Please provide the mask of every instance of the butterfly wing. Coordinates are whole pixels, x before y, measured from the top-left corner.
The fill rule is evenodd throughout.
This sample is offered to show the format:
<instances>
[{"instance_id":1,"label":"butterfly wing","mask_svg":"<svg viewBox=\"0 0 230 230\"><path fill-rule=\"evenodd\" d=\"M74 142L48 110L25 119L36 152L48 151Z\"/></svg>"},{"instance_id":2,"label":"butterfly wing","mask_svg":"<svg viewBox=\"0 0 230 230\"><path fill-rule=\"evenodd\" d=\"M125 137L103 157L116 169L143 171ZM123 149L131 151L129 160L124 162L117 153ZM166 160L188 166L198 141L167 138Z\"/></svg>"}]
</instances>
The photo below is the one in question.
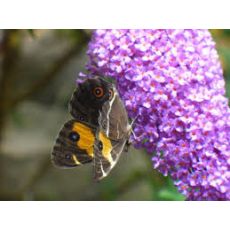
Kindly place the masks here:
<instances>
[{"instance_id":1,"label":"butterfly wing","mask_svg":"<svg viewBox=\"0 0 230 230\"><path fill-rule=\"evenodd\" d=\"M131 127L129 124L128 117L126 110L115 88L114 90L114 96L111 101L106 101L102 107L98 120L99 120L99 124L100 130L102 130L106 135L108 137L113 140L119 140L124 138L130 135Z\"/></svg>"},{"instance_id":2,"label":"butterfly wing","mask_svg":"<svg viewBox=\"0 0 230 230\"><path fill-rule=\"evenodd\" d=\"M52 154L52 160L55 165L61 167L73 167L90 162L94 159L94 169L95 179L99 180L106 176L107 176L118 160L129 138L130 132L130 127L127 114L123 104L115 88L112 83L109 83L100 78L96 78L92 79L89 79L78 85L70 101L70 112L74 119L75 120L68 121L61 130L56 141ZM103 92L102 96L99 95Z\"/></svg>"},{"instance_id":3,"label":"butterfly wing","mask_svg":"<svg viewBox=\"0 0 230 230\"><path fill-rule=\"evenodd\" d=\"M60 131L56 140L52 153L51 158L54 165L60 167L67 167L65 168L73 167L90 162L92 161L94 153L94 149L95 135L92 130L92 127L86 125L76 120L71 120L66 122L63 127Z\"/></svg>"},{"instance_id":4,"label":"butterfly wing","mask_svg":"<svg viewBox=\"0 0 230 230\"><path fill-rule=\"evenodd\" d=\"M98 119L99 127L97 131L97 136L94 147L95 158L94 159L94 176L97 181L103 178L108 175L108 174L117 162L127 143L129 139L131 129L129 124L128 119L127 113L123 104L115 88L113 88L114 94L112 99L105 102L103 105Z\"/></svg>"},{"instance_id":5,"label":"butterfly wing","mask_svg":"<svg viewBox=\"0 0 230 230\"><path fill-rule=\"evenodd\" d=\"M93 123L91 117L91 113L89 113L88 109L89 105L84 104L83 105L81 101L79 101L79 97L81 97L81 92L79 88L79 86L78 85L74 92L69 103L69 109L70 113L74 119L78 120L83 123L87 125L95 126L95 120Z\"/></svg>"},{"instance_id":6,"label":"butterfly wing","mask_svg":"<svg viewBox=\"0 0 230 230\"><path fill-rule=\"evenodd\" d=\"M117 162L123 150L125 145L126 145L127 139L121 139L117 141L110 140L103 132L99 132L94 147L94 177L97 181L102 179L108 175Z\"/></svg>"},{"instance_id":7,"label":"butterfly wing","mask_svg":"<svg viewBox=\"0 0 230 230\"><path fill-rule=\"evenodd\" d=\"M97 77L97 78L88 79L83 82L78 84L77 87L72 96L69 104L69 108L70 112L73 117L74 118L80 121L85 124L89 124L94 127L98 127L98 122L99 112L101 109L105 101L109 100L109 91L112 86L112 84L104 81L103 78L101 78ZM98 89L99 87L102 92L102 93L101 97L95 96L95 89Z\"/></svg>"}]
</instances>

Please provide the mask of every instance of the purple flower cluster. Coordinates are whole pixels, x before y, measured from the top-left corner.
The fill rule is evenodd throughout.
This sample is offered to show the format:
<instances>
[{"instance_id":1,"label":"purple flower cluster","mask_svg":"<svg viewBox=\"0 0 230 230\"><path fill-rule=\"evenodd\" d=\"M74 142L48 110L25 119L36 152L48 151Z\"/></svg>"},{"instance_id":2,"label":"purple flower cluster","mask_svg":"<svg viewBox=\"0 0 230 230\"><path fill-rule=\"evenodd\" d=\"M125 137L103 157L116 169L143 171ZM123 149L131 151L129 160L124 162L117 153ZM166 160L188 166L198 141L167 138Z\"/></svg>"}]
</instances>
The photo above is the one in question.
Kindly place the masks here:
<instances>
[{"instance_id":1,"label":"purple flower cluster","mask_svg":"<svg viewBox=\"0 0 230 230\"><path fill-rule=\"evenodd\" d=\"M89 61L86 68L93 74L109 76L116 78L118 89L127 109L129 116L136 119L134 126L135 137L131 136L135 146L145 148L149 152L154 153L152 159L154 168L158 169L164 175L170 175L179 191L186 196L188 200L230 200L230 111L225 93L225 86L222 69L220 64L214 42L208 30L96 30L89 45L88 50Z\"/></svg>"}]
</instances>

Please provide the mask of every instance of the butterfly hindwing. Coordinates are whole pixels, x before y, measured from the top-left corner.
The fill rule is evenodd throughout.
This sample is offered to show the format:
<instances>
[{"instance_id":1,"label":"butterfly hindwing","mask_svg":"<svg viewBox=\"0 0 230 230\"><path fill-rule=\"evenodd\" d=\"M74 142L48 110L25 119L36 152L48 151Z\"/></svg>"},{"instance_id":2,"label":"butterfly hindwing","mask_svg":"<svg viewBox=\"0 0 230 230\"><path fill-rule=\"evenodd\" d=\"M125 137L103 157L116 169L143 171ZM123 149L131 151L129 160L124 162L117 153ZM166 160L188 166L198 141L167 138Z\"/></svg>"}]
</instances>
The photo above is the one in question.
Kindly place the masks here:
<instances>
[{"instance_id":1,"label":"butterfly hindwing","mask_svg":"<svg viewBox=\"0 0 230 230\"><path fill-rule=\"evenodd\" d=\"M122 153L127 140L126 139L122 139L115 141L109 139L103 132L99 132L97 140L95 141L94 152L95 155L94 160L94 177L97 181L102 179L107 176L112 169L118 161L121 154Z\"/></svg>"},{"instance_id":2,"label":"butterfly hindwing","mask_svg":"<svg viewBox=\"0 0 230 230\"><path fill-rule=\"evenodd\" d=\"M131 128L129 124L128 119L127 113L123 104L115 88L114 89L114 97L104 103L98 119L99 123L99 127L97 130L97 136L94 147L95 158L94 159L94 176L97 181L103 178L108 175L108 174L117 162L127 143L129 139Z\"/></svg>"},{"instance_id":3,"label":"butterfly hindwing","mask_svg":"<svg viewBox=\"0 0 230 230\"><path fill-rule=\"evenodd\" d=\"M102 109L99 116L99 124L100 130L102 130L106 135L108 137L113 140L119 140L129 136L130 135L131 127L129 124L127 113L122 101L118 94L118 93L114 87L114 97L109 101L107 101L103 104Z\"/></svg>"},{"instance_id":4,"label":"butterfly hindwing","mask_svg":"<svg viewBox=\"0 0 230 230\"><path fill-rule=\"evenodd\" d=\"M95 135L92 128L76 120L71 120L66 123L60 131L53 149L52 156L52 161L56 166L61 167L73 167L90 162L92 161L94 153L94 149Z\"/></svg>"}]
</instances>

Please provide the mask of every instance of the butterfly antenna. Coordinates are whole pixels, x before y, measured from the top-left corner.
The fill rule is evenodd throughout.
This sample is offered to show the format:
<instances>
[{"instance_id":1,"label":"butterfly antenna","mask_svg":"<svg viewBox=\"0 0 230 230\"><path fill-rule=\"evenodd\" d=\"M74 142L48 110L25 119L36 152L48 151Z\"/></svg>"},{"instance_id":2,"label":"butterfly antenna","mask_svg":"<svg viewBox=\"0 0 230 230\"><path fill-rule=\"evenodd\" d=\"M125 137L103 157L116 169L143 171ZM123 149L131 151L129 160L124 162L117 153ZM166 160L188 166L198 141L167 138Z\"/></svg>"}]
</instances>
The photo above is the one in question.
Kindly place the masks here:
<instances>
[{"instance_id":1,"label":"butterfly antenna","mask_svg":"<svg viewBox=\"0 0 230 230\"><path fill-rule=\"evenodd\" d=\"M137 120L138 116L139 116L141 115L137 115L132 121L130 125L132 127L135 121Z\"/></svg>"},{"instance_id":2,"label":"butterfly antenna","mask_svg":"<svg viewBox=\"0 0 230 230\"><path fill-rule=\"evenodd\" d=\"M133 128L134 124L137 119L139 115L137 115L132 121L130 125L131 129L130 127L131 131L131 132L135 139L136 139L136 136L133 130Z\"/></svg>"}]
</instances>

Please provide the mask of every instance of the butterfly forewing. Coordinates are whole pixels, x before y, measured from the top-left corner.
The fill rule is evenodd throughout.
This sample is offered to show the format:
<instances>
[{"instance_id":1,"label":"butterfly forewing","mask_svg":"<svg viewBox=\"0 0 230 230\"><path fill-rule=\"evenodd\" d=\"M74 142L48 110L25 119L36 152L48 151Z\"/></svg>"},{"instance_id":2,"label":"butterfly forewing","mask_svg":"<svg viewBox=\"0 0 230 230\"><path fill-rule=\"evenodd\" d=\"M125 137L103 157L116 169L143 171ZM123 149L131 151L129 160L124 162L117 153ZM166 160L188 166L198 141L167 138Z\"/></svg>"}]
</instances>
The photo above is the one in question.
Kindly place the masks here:
<instances>
[{"instance_id":1,"label":"butterfly forewing","mask_svg":"<svg viewBox=\"0 0 230 230\"><path fill-rule=\"evenodd\" d=\"M52 161L56 166L63 167L73 167L90 162L92 161L93 157L93 148L95 140L95 135L92 130L92 128L83 124L78 121L74 120L69 120L71 121L66 122L62 129L60 131L53 149L52 156Z\"/></svg>"}]
</instances>

